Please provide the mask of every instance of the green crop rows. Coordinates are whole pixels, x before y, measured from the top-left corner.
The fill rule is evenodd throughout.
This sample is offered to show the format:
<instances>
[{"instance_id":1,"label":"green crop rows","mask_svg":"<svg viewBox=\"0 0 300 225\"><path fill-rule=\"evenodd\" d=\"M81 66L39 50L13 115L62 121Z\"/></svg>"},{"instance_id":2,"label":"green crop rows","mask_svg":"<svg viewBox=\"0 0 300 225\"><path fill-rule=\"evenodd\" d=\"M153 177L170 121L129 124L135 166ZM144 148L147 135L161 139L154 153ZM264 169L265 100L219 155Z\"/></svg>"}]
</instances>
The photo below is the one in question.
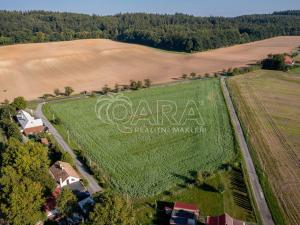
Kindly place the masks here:
<instances>
[{"instance_id":1,"label":"green crop rows","mask_svg":"<svg viewBox=\"0 0 300 225\"><path fill-rule=\"evenodd\" d=\"M193 172L200 170L214 171L223 163L232 159L234 155L234 146L232 132L226 108L220 88L219 79L206 79L162 87L158 87L123 93L132 105L132 110L130 114L126 113L128 109L128 101L123 108L117 101L116 107L105 107L101 107L108 103L102 97L97 105L98 98L92 98L77 100L72 100L56 103L49 103L47 107L49 120L56 116L63 122L60 126L70 134L70 138L88 153L90 157L102 167L110 176L113 186L122 193L126 193L134 197L144 197L157 194L186 181ZM169 112L165 115L160 105L169 104ZM96 110L99 114L102 119L97 118ZM174 119L170 119L174 112ZM108 117L112 123L108 124ZM178 108L175 112L174 105ZM174 124L175 119L178 123Z\"/></svg>"}]
</instances>

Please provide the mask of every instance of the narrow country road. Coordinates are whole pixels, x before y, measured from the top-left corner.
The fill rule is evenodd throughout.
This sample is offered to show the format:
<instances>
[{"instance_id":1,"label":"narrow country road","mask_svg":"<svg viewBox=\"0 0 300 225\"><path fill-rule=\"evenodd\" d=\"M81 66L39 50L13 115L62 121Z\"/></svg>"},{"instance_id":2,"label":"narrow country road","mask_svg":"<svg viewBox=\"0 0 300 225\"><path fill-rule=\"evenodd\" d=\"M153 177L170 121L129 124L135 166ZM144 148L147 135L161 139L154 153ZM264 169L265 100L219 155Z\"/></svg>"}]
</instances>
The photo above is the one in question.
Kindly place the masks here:
<instances>
[{"instance_id":1,"label":"narrow country road","mask_svg":"<svg viewBox=\"0 0 300 225\"><path fill-rule=\"evenodd\" d=\"M238 118L233 105L224 77L221 77L221 85L223 93L229 113L236 137L241 149L244 159L246 166L246 168L249 178L250 185L253 193L254 199L258 208L259 213L260 213L263 225L275 225L273 220L262 190L258 177L256 173L255 169L245 138Z\"/></svg>"},{"instance_id":2,"label":"narrow country road","mask_svg":"<svg viewBox=\"0 0 300 225\"><path fill-rule=\"evenodd\" d=\"M42 119L46 127L47 126L48 127L50 132L53 136L57 142L62 148L64 150L70 154L73 157L75 165L77 169L80 173L82 177L88 181L88 186L87 188L90 193L93 194L102 190L95 179L91 174L89 174L86 168L77 158L74 152L64 140L62 137L44 115L42 111L42 106L46 103L39 103L36 110L36 116Z\"/></svg>"}]
</instances>

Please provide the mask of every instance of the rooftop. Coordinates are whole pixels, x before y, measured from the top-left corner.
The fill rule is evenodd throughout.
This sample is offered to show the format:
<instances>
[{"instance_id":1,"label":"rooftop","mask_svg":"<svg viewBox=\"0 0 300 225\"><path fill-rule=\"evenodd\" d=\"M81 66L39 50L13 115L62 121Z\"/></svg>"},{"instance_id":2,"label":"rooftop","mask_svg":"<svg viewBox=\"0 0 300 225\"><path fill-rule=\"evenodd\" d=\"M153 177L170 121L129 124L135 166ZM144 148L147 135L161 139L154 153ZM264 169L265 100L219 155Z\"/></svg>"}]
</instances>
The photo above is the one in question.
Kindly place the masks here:
<instances>
[{"instance_id":1,"label":"rooftop","mask_svg":"<svg viewBox=\"0 0 300 225\"><path fill-rule=\"evenodd\" d=\"M197 219L199 212L199 211L196 205L192 204L183 203L179 202L175 202L172 213L170 221L170 224L175 225L193 225L197 224Z\"/></svg>"},{"instance_id":2,"label":"rooftop","mask_svg":"<svg viewBox=\"0 0 300 225\"><path fill-rule=\"evenodd\" d=\"M226 214L222 214L224 215L216 216L209 216L207 219L207 225L244 225L245 223L241 221L237 220L233 218L230 215Z\"/></svg>"},{"instance_id":3,"label":"rooftop","mask_svg":"<svg viewBox=\"0 0 300 225\"><path fill-rule=\"evenodd\" d=\"M193 204L179 202L175 202L174 209L181 209L189 211L198 211L198 209L197 205Z\"/></svg>"},{"instance_id":4,"label":"rooftop","mask_svg":"<svg viewBox=\"0 0 300 225\"><path fill-rule=\"evenodd\" d=\"M69 177L81 178L75 169L68 163L60 161L56 161L50 168L50 171L52 174L54 178L59 183L61 178L63 182L65 180Z\"/></svg>"},{"instance_id":5,"label":"rooftop","mask_svg":"<svg viewBox=\"0 0 300 225\"><path fill-rule=\"evenodd\" d=\"M23 110L20 110L17 114L16 116L19 123L23 129L35 127L39 126L43 126L43 123L41 119L36 119L33 117L27 112Z\"/></svg>"}]
</instances>

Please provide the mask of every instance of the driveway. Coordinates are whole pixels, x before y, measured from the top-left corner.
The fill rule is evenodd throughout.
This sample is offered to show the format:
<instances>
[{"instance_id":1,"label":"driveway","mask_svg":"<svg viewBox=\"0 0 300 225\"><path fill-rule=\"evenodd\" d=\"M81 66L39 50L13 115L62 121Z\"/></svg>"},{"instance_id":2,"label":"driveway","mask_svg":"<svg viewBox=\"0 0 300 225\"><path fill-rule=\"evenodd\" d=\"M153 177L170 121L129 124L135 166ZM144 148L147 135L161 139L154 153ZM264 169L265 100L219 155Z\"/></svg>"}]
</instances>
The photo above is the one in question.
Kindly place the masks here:
<instances>
[{"instance_id":1,"label":"driveway","mask_svg":"<svg viewBox=\"0 0 300 225\"><path fill-rule=\"evenodd\" d=\"M90 193L93 194L102 190L102 189L98 184L94 177L90 174L89 173L86 167L77 159L76 155L66 142L64 140L62 137L44 115L42 111L42 106L46 103L39 103L35 112L36 116L42 119L46 127L47 126L48 127L50 132L53 136L57 142L62 148L62 149L70 154L74 160L74 163L77 170L78 170L82 177L88 181L88 186L87 188Z\"/></svg>"}]
</instances>

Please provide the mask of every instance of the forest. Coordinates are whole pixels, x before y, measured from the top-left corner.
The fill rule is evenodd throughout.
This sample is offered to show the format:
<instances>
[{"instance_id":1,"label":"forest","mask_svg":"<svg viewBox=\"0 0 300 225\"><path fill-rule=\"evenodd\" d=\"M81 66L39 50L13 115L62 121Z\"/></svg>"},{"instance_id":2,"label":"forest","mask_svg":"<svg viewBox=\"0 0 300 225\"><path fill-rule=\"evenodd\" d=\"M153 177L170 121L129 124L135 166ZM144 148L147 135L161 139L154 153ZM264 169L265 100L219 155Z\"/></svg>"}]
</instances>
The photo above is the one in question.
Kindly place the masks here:
<instances>
[{"instance_id":1,"label":"forest","mask_svg":"<svg viewBox=\"0 0 300 225\"><path fill-rule=\"evenodd\" d=\"M249 15L234 17L198 17L182 14L166 15L139 13L118 14L113 16L103 16L69 13L65 13L41 11L28 11L24 12L16 11L0 11L0 45L5 45L21 43L35 43L57 41L64 41L80 39L99 38L105 38L124 42L141 44L157 48L175 51L191 52L196 51L201 51L259 40L282 35L300 35L300 10L288 10L290 11L274 12L273 14Z\"/></svg>"}]
</instances>

